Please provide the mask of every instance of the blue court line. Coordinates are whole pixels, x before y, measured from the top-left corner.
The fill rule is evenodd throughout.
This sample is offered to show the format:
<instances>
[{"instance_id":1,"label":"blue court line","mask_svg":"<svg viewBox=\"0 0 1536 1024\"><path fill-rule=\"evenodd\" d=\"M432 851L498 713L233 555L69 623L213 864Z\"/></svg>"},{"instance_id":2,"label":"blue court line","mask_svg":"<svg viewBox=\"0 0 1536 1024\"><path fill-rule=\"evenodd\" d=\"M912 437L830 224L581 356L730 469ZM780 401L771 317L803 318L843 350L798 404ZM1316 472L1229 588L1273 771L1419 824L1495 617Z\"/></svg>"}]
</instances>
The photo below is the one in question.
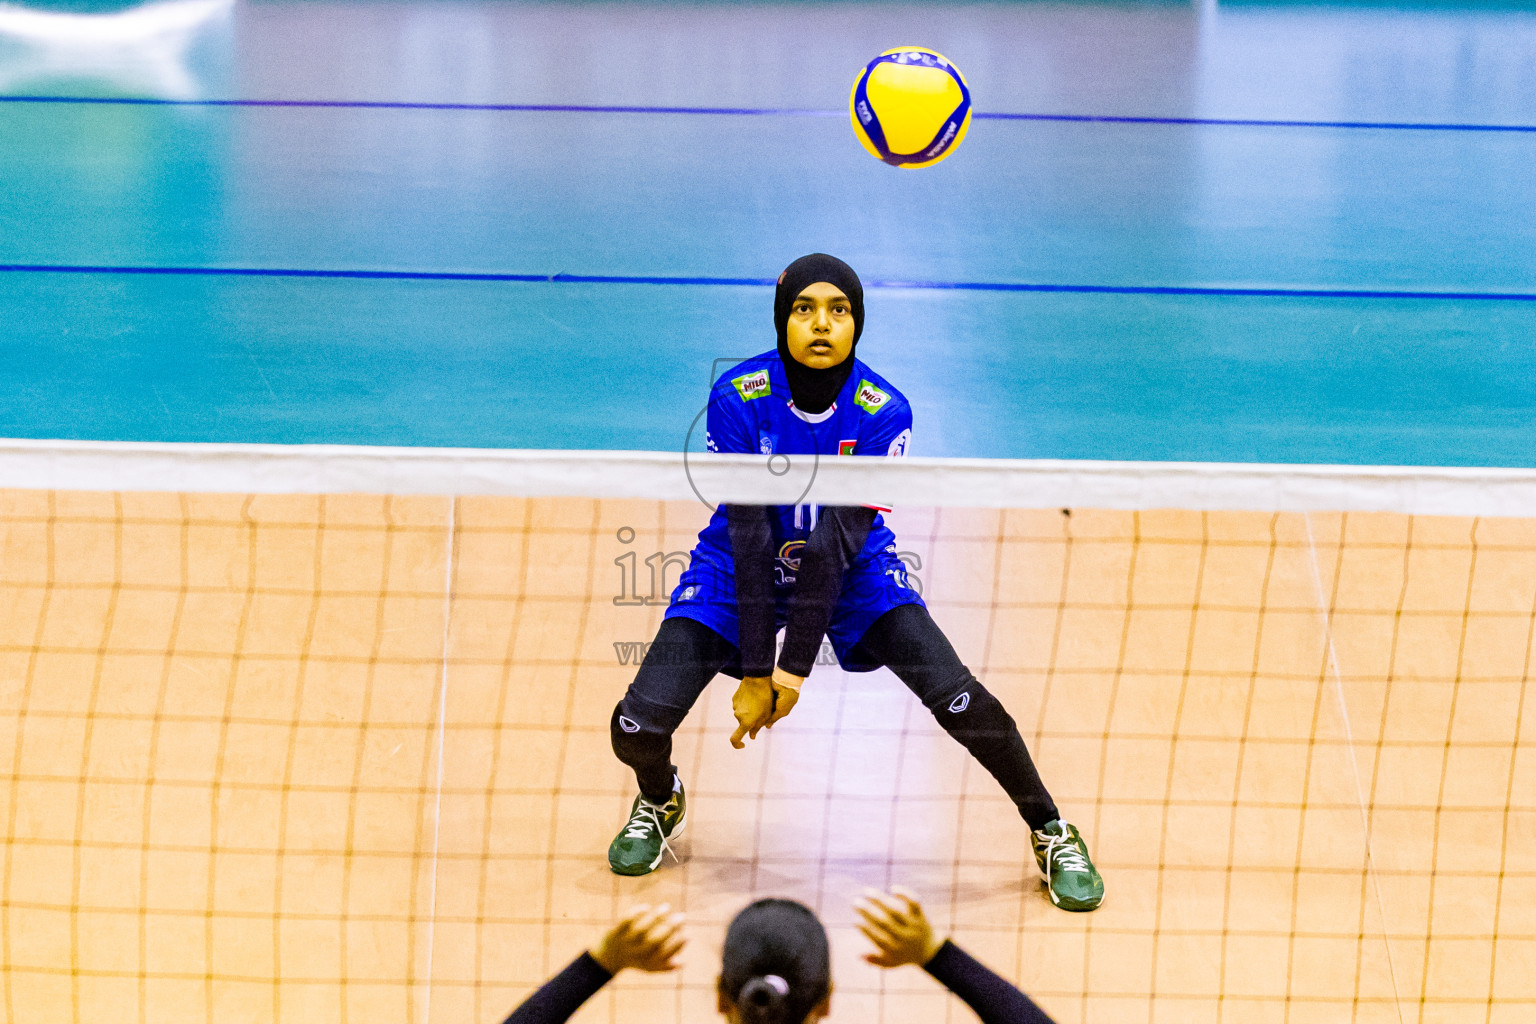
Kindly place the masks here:
<instances>
[{"instance_id":1,"label":"blue court line","mask_svg":"<svg viewBox=\"0 0 1536 1024\"><path fill-rule=\"evenodd\" d=\"M776 278L644 275L532 274L484 272L408 271L338 269L182 267L0 264L0 273L104 274L124 275L299 278L542 283L775 287ZM1395 299L1536 302L1536 292L1508 292L1228 286L1157 286L955 281L872 280L864 283L866 288L924 290L1235 297L1358 299Z\"/></svg>"},{"instance_id":2,"label":"blue court line","mask_svg":"<svg viewBox=\"0 0 1536 1024\"><path fill-rule=\"evenodd\" d=\"M681 115L813 117L846 117L845 111L803 108L717 107L617 105L449 103L385 101L217 99L191 100L129 97L24 96L0 96L3 103L282 108L595 113ZM1536 125L1435 122L1396 122L1054 114L1037 113L975 112L974 119L1078 123L1311 128L1536 133Z\"/></svg>"}]
</instances>

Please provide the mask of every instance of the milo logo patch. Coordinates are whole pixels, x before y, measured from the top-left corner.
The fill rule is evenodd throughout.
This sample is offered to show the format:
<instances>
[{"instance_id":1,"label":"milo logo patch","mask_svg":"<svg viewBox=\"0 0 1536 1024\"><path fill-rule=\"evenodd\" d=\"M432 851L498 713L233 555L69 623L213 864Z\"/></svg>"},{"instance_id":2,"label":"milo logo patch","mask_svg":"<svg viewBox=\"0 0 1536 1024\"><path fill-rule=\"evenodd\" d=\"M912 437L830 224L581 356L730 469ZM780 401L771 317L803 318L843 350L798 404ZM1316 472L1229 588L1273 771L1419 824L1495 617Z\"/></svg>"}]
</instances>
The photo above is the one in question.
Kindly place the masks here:
<instances>
[{"instance_id":1,"label":"milo logo patch","mask_svg":"<svg viewBox=\"0 0 1536 1024\"><path fill-rule=\"evenodd\" d=\"M768 395L771 391L768 372L764 370L756 373L741 376L732 380L733 385L741 397L745 401Z\"/></svg>"},{"instance_id":2,"label":"milo logo patch","mask_svg":"<svg viewBox=\"0 0 1536 1024\"><path fill-rule=\"evenodd\" d=\"M890 399L890 395L866 380L862 380L856 392L855 402L867 412L872 414L878 412Z\"/></svg>"}]
</instances>

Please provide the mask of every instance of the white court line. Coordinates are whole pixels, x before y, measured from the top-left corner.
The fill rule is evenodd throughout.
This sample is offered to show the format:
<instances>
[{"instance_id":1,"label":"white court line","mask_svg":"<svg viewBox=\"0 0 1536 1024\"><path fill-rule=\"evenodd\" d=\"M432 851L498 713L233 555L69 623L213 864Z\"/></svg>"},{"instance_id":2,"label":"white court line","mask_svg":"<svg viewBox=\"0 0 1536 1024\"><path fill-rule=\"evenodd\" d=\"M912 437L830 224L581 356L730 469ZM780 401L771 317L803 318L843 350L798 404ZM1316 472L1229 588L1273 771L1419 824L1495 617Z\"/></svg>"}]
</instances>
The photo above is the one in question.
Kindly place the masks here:
<instances>
[{"instance_id":1,"label":"white court line","mask_svg":"<svg viewBox=\"0 0 1536 1024\"><path fill-rule=\"evenodd\" d=\"M423 1020L425 1024L430 1024L435 934L435 911L445 752L446 695L449 677L450 628L452 601L453 555L456 507L456 497L449 497L445 559L445 586L441 673L438 700L437 746L432 855L429 891L429 911L427 945L427 970Z\"/></svg>"},{"instance_id":2,"label":"white court line","mask_svg":"<svg viewBox=\"0 0 1536 1024\"><path fill-rule=\"evenodd\" d=\"M1399 1023L1404 1024L1402 1000L1392 950L1385 907L1375 866L1372 829L1349 715L1343 691L1342 681L1332 629L1330 601L1323 587L1312 524L1310 515L1304 513L1319 613L1323 623L1328 655L1328 662L1346 738L1366 845L1367 874L1375 896L1382 925L1382 933ZM1343 558L1343 547L1341 542L1339 557Z\"/></svg>"}]
</instances>

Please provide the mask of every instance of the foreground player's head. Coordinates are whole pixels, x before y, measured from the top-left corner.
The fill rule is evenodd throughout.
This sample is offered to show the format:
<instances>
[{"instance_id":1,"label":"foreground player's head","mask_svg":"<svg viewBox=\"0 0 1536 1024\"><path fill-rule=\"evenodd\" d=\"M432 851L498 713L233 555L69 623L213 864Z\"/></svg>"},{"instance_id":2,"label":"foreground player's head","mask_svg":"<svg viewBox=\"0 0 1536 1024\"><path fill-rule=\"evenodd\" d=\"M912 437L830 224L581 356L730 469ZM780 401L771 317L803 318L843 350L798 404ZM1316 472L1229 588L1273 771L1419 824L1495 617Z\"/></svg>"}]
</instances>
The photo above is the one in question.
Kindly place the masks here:
<instances>
[{"instance_id":1,"label":"foreground player's head","mask_svg":"<svg viewBox=\"0 0 1536 1024\"><path fill-rule=\"evenodd\" d=\"M821 413L832 404L852 370L852 355L863 326L864 314L862 286L857 274L842 260L819 252L796 259L778 278L774 309L779 355L784 365L794 406L808 413Z\"/></svg>"},{"instance_id":2,"label":"foreground player's head","mask_svg":"<svg viewBox=\"0 0 1536 1024\"><path fill-rule=\"evenodd\" d=\"M726 934L718 987L718 1010L733 1024L810 1024L823 1018L829 1011L831 985L829 946L824 928L810 909L795 901L783 899L761 899L749 905L734 918Z\"/></svg>"}]
</instances>

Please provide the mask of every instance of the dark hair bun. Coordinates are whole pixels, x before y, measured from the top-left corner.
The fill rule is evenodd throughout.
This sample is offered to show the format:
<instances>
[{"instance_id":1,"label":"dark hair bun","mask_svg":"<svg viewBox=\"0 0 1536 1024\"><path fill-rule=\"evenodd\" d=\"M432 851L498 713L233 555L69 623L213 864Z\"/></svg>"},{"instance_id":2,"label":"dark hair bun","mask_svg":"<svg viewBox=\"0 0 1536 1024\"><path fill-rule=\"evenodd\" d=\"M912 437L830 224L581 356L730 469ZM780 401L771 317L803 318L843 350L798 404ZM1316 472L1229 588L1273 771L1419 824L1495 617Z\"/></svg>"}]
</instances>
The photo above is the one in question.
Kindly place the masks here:
<instances>
[{"instance_id":1,"label":"dark hair bun","mask_svg":"<svg viewBox=\"0 0 1536 1024\"><path fill-rule=\"evenodd\" d=\"M744 1020L756 1024L776 1024L787 1021L789 984L777 974L751 978L742 988L737 1000L738 1009Z\"/></svg>"}]
</instances>

